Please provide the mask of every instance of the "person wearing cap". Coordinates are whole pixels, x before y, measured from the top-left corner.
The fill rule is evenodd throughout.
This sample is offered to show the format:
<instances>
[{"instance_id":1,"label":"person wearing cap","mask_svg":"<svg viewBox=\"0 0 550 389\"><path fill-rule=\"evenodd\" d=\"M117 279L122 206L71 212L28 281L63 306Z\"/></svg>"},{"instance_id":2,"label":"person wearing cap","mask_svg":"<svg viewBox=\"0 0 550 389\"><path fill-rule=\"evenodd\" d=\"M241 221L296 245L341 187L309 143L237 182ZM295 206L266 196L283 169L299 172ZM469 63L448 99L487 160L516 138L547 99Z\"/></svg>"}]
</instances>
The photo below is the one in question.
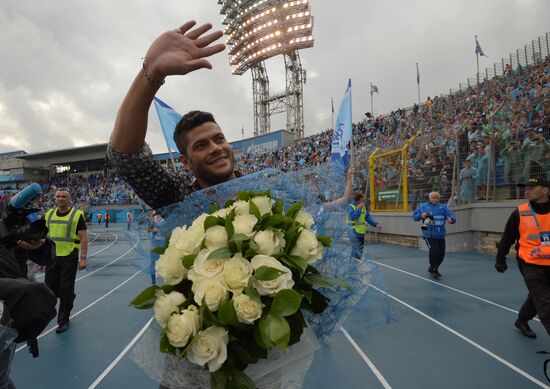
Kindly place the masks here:
<instances>
[{"instance_id":1,"label":"person wearing cap","mask_svg":"<svg viewBox=\"0 0 550 389\"><path fill-rule=\"evenodd\" d=\"M466 159L464 163L465 167L460 171L460 200L466 202L475 200L476 188L475 182L477 175L477 169L472 166L473 161L473 157L469 155Z\"/></svg>"},{"instance_id":2,"label":"person wearing cap","mask_svg":"<svg viewBox=\"0 0 550 389\"><path fill-rule=\"evenodd\" d=\"M519 206L510 216L498 247L495 268L500 273L507 271L506 258L512 245L516 242L517 258L518 266L526 284L529 294L519 312L515 325L526 337L535 338L536 334L530 327L528 323L538 313L541 322L550 335L550 201L549 197L550 189L550 182L542 177L536 177L518 185L525 188L525 196L528 202Z\"/></svg>"},{"instance_id":3,"label":"person wearing cap","mask_svg":"<svg viewBox=\"0 0 550 389\"><path fill-rule=\"evenodd\" d=\"M550 146L546 141L542 133L534 130L535 129L528 129L528 138L529 142L525 143L522 148L522 152L524 159L524 163L523 176L527 178L530 177L541 177L546 174L547 168L547 157L550 153Z\"/></svg>"}]
</instances>

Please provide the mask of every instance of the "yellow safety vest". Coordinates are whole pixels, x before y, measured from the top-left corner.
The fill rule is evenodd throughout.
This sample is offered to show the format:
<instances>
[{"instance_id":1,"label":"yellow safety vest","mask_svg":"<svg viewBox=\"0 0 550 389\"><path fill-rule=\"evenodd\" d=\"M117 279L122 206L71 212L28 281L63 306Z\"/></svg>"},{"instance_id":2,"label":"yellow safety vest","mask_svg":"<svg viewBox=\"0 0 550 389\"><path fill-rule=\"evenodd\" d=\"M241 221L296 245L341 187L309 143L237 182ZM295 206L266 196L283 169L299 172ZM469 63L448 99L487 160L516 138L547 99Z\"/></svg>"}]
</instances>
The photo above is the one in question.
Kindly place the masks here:
<instances>
[{"instance_id":1,"label":"yellow safety vest","mask_svg":"<svg viewBox=\"0 0 550 389\"><path fill-rule=\"evenodd\" d=\"M49 238L54 241L56 246L56 256L67 256L71 254L75 248L80 249L80 240L77 231L78 220L83 216L83 211L72 208L68 214L61 217L57 215L57 208L48 210L45 216L47 226L49 230Z\"/></svg>"},{"instance_id":2,"label":"yellow safety vest","mask_svg":"<svg viewBox=\"0 0 550 389\"><path fill-rule=\"evenodd\" d=\"M347 224L351 226L356 233L364 235L366 232L366 208L363 208L360 216L358 219L352 220L349 219L349 212L347 215ZM354 204L350 204L354 211L356 211L358 207Z\"/></svg>"}]
</instances>

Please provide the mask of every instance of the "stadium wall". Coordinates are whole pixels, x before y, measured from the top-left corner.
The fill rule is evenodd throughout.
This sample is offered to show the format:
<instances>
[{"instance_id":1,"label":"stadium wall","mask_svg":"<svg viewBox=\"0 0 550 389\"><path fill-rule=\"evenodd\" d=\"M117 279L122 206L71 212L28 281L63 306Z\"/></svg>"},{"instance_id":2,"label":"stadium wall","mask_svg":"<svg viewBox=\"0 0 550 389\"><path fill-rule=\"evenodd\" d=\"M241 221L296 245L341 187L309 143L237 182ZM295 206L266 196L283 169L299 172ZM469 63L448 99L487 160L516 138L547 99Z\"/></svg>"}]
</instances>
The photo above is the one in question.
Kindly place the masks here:
<instances>
[{"instance_id":1,"label":"stadium wall","mask_svg":"<svg viewBox=\"0 0 550 389\"><path fill-rule=\"evenodd\" d=\"M509 217L513 210L523 201L509 201L496 203L479 203L452 208L457 217L457 223L453 225L447 225L447 234L446 243L448 252L470 252L474 251L486 253L491 255L496 253L496 244L499 240ZM412 219L412 213L391 213L387 212L379 213L372 213L373 218L382 224L383 233L374 234L371 230L371 242L376 241L427 250L426 244L422 238L420 224Z\"/></svg>"}]
</instances>

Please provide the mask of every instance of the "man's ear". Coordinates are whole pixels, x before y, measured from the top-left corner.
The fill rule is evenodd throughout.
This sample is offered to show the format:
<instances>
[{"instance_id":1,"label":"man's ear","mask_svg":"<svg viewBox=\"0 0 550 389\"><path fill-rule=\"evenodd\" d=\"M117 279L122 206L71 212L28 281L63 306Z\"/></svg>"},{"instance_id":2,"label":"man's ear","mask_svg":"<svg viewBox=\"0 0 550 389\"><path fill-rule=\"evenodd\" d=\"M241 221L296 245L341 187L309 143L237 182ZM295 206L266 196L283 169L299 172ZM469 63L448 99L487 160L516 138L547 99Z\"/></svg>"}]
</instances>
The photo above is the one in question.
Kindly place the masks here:
<instances>
[{"instance_id":1,"label":"man's ear","mask_svg":"<svg viewBox=\"0 0 550 389\"><path fill-rule=\"evenodd\" d=\"M191 170L191 163L188 157L183 154L181 154L179 158L180 162L187 168L185 169Z\"/></svg>"}]
</instances>

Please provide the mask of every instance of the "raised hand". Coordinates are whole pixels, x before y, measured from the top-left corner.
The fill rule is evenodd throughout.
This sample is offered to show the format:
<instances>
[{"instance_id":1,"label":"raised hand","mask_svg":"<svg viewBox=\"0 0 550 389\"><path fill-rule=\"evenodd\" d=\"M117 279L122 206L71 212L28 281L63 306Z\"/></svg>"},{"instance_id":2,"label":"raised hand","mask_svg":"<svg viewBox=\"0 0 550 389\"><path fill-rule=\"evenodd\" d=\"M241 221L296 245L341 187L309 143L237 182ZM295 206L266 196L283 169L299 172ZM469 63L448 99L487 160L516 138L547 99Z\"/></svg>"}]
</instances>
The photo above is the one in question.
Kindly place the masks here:
<instances>
[{"instance_id":1,"label":"raised hand","mask_svg":"<svg viewBox=\"0 0 550 389\"><path fill-rule=\"evenodd\" d=\"M224 50L225 44L212 44L223 36L223 31L216 31L204 36L213 26L209 23L202 25L193 29L196 23L195 21L188 21L177 29L165 32L157 38L149 48L145 57L144 62L146 72L153 80L161 80L170 75L183 75L198 69L205 68L211 69L212 65L206 58L211 56Z\"/></svg>"}]
</instances>

